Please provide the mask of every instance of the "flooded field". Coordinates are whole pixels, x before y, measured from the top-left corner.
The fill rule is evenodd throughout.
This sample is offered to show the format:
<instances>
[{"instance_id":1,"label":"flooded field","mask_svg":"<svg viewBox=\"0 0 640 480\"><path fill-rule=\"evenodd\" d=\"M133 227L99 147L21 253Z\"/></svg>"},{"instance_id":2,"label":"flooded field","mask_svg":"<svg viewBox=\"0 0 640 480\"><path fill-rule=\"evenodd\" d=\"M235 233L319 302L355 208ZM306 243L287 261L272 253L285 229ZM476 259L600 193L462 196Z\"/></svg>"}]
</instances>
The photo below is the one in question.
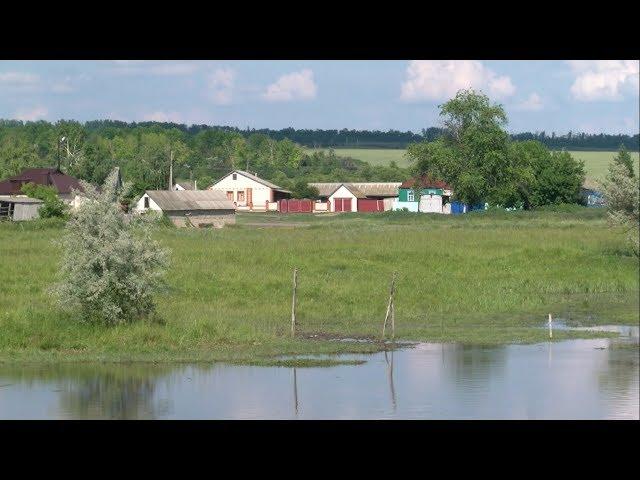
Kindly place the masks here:
<instances>
[{"instance_id":1,"label":"flooded field","mask_svg":"<svg viewBox=\"0 0 640 480\"><path fill-rule=\"evenodd\" d=\"M342 356L344 360L365 360L362 365L342 365L323 368L256 367L220 364L204 365L96 364L0 365L0 418L5 419L639 419L639 372L638 327L621 328L619 339L573 340L549 343L487 347L452 344L421 344L387 353Z\"/></svg>"}]
</instances>

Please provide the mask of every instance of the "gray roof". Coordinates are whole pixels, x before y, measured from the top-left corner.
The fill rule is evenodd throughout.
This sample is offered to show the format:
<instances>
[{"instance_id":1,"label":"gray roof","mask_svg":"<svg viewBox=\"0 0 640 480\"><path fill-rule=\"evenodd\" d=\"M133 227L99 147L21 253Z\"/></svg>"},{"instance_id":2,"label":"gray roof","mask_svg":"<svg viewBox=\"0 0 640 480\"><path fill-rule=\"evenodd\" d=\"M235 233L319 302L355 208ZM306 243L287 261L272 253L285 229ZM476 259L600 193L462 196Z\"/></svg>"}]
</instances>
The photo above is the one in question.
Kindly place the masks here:
<instances>
[{"instance_id":1,"label":"gray roof","mask_svg":"<svg viewBox=\"0 0 640 480\"><path fill-rule=\"evenodd\" d=\"M43 203L43 200L33 198L25 196L5 195L0 195L0 201L4 202L19 203L26 204L39 203Z\"/></svg>"},{"instance_id":2,"label":"gray roof","mask_svg":"<svg viewBox=\"0 0 640 480\"><path fill-rule=\"evenodd\" d=\"M325 197L331 196L339 187L343 185L357 197L355 198L364 198L370 196L379 196L394 197L398 195L398 190L402 182L349 182L347 183L309 183L309 185L318 189L320 196Z\"/></svg>"},{"instance_id":3,"label":"gray roof","mask_svg":"<svg viewBox=\"0 0 640 480\"><path fill-rule=\"evenodd\" d=\"M282 188L274 184L255 175L245 171L241 170L234 170L225 175L221 178L225 178L229 175L233 173L237 173L264 185L274 190L286 193L291 193L290 191Z\"/></svg>"},{"instance_id":4,"label":"gray roof","mask_svg":"<svg viewBox=\"0 0 640 480\"><path fill-rule=\"evenodd\" d=\"M151 190L144 192L163 210L177 211L184 210L234 210L235 207L232 201L228 200L224 192L212 190L184 190L180 191L158 190Z\"/></svg>"},{"instance_id":5,"label":"gray roof","mask_svg":"<svg viewBox=\"0 0 640 480\"><path fill-rule=\"evenodd\" d=\"M179 185L185 189L186 190L194 190L194 183L191 181L178 181L174 183L176 184L174 185Z\"/></svg>"}]
</instances>

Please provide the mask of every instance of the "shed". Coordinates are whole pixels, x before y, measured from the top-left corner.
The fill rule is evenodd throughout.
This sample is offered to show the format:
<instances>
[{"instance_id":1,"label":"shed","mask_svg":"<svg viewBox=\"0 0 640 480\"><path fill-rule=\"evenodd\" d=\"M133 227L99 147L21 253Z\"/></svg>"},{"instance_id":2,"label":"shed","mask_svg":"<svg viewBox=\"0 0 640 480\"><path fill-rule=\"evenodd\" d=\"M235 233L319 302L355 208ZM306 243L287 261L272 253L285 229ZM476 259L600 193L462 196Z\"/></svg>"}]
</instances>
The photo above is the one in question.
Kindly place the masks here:
<instances>
[{"instance_id":1,"label":"shed","mask_svg":"<svg viewBox=\"0 0 640 480\"><path fill-rule=\"evenodd\" d=\"M38 211L43 202L42 200L31 198L26 196L10 195L0 195L0 220L21 221L34 219L38 217Z\"/></svg>"},{"instance_id":2,"label":"shed","mask_svg":"<svg viewBox=\"0 0 640 480\"><path fill-rule=\"evenodd\" d=\"M208 190L182 190L178 191L164 190L148 190L137 202L134 211L140 213L151 211L164 212L176 226L214 227L220 228L228 224L235 224L235 210L233 202L227 199L224 192Z\"/></svg>"}]
</instances>

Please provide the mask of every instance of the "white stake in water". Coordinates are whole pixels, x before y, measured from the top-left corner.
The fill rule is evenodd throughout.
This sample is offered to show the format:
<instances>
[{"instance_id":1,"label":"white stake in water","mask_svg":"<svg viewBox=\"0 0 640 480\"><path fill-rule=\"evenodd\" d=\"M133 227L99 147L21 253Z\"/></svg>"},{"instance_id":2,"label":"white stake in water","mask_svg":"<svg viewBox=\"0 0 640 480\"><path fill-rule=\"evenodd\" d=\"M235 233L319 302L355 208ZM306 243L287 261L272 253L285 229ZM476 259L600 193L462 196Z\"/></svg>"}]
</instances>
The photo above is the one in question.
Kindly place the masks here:
<instances>
[{"instance_id":1,"label":"white stake in water","mask_svg":"<svg viewBox=\"0 0 640 480\"><path fill-rule=\"evenodd\" d=\"M551 339L553 335L552 332L552 317L551 313L549 313L548 318L549 334L549 338Z\"/></svg>"}]
</instances>

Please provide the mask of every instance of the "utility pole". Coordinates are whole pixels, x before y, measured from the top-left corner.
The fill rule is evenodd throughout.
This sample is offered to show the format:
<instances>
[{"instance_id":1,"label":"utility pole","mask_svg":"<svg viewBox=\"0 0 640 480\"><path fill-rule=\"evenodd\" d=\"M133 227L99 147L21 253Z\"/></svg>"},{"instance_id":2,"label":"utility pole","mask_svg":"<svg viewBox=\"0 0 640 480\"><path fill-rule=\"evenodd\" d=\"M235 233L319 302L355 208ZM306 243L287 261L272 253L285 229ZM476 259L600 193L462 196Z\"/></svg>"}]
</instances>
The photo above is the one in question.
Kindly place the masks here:
<instances>
[{"instance_id":1,"label":"utility pole","mask_svg":"<svg viewBox=\"0 0 640 480\"><path fill-rule=\"evenodd\" d=\"M174 151L170 150L170 164L169 183L169 189L170 191L173 190L173 152Z\"/></svg>"}]
</instances>

